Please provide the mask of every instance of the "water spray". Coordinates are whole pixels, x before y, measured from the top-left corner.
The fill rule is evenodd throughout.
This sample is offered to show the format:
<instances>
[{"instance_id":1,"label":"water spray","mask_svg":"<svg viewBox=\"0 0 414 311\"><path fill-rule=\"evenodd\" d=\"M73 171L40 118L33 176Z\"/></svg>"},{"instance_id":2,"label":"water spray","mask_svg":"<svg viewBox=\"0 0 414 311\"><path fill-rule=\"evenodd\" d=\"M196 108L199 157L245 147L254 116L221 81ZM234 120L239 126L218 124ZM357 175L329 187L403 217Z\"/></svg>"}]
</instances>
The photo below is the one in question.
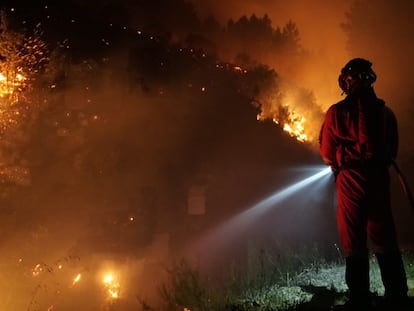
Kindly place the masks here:
<instances>
[{"instance_id":1,"label":"water spray","mask_svg":"<svg viewBox=\"0 0 414 311\"><path fill-rule=\"evenodd\" d=\"M331 172L331 167L325 167L318 168L316 173L293 184L286 187L282 190L278 191L261 201L256 204L245 212L246 213L256 212L260 210L261 214L262 213L271 208L276 207L276 204L286 199L295 193L301 190L307 186L312 184L326 176Z\"/></svg>"},{"instance_id":2,"label":"water spray","mask_svg":"<svg viewBox=\"0 0 414 311\"><path fill-rule=\"evenodd\" d=\"M211 251L210 247L215 248L232 238L237 237L241 230L245 230L248 226L256 223L257 218L276 208L284 207L279 204L300 191L310 187L321 187L327 184L327 182L332 176L330 167L322 166L316 166L318 167L312 168L313 174L289 185L282 189L275 192L229 220L214 228L199 240L195 241L195 245L191 247L197 249L201 252L206 251L210 252Z\"/></svg>"}]
</instances>

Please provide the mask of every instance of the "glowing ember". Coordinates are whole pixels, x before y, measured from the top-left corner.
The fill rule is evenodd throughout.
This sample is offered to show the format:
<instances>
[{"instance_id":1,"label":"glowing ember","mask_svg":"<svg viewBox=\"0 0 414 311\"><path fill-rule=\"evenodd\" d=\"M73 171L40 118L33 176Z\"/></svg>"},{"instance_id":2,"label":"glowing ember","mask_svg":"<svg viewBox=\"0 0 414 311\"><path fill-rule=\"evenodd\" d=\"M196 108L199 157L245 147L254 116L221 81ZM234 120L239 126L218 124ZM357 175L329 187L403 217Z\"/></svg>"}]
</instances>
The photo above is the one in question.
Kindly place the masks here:
<instances>
[{"instance_id":1,"label":"glowing ember","mask_svg":"<svg viewBox=\"0 0 414 311\"><path fill-rule=\"evenodd\" d=\"M4 98L11 95L15 94L24 87L24 84L26 79L22 74L18 73L10 77L10 75L6 75L0 72L0 98ZM17 101L17 98L12 99Z\"/></svg>"},{"instance_id":2,"label":"glowing ember","mask_svg":"<svg viewBox=\"0 0 414 311\"><path fill-rule=\"evenodd\" d=\"M32 85L41 69L48 63L49 59L46 44L41 40L42 32L40 28L40 23L31 29L31 33L26 35L14 31L9 28L6 15L0 13L0 115L0 130L2 135L7 129L17 127L28 114L35 105L30 105L31 101L30 97L28 93L31 89Z\"/></svg>"},{"instance_id":3,"label":"glowing ember","mask_svg":"<svg viewBox=\"0 0 414 311\"><path fill-rule=\"evenodd\" d=\"M81 278L81 274L80 273L78 274L77 275L74 279L72 283L72 285L74 285L79 282Z\"/></svg>"},{"instance_id":4,"label":"glowing ember","mask_svg":"<svg viewBox=\"0 0 414 311\"><path fill-rule=\"evenodd\" d=\"M6 75L0 72L0 126L3 130L11 126L18 124L21 113L15 105L19 100L20 95L25 86L25 78L22 74L17 74L10 78L10 75Z\"/></svg>"},{"instance_id":5,"label":"glowing ember","mask_svg":"<svg viewBox=\"0 0 414 311\"><path fill-rule=\"evenodd\" d=\"M37 264L32 270L32 275L34 276L38 276L43 270L42 266L39 264Z\"/></svg>"},{"instance_id":6,"label":"glowing ember","mask_svg":"<svg viewBox=\"0 0 414 311\"><path fill-rule=\"evenodd\" d=\"M109 273L104 276L103 281L105 288L109 298L111 299L115 299L119 298L120 290L120 285L119 283L112 273Z\"/></svg>"},{"instance_id":7,"label":"glowing ember","mask_svg":"<svg viewBox=\"0 0 414 311\"><path fill-rule=\"evenodd\" d=\"M4 167L0 165L0 181L5 180L11 181L18 185L23 185L21 186L27 185L25 186L30 185L31 179L30 173L28 169L21 167ZM1 108L0 110L0 115L1 113Z\"/></svg>"}]
</instances>

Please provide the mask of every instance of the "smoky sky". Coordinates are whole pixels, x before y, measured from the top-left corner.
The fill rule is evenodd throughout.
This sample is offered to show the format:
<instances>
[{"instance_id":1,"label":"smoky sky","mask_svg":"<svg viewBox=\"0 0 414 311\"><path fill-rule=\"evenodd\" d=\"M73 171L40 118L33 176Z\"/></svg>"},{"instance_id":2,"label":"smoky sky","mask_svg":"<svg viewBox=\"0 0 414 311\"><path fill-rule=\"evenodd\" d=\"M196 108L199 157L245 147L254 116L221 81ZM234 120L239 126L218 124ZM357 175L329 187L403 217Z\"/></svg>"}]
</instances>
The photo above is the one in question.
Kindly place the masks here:
<instances>
[{"instance_id":1,"label":"smoky sky","mask_svg":"<svg viewBox=\"0 0 414 311\"><path fill-rule=\"evenodd\" d=\"M299 28L301 40L306 49L320 51L320 50L332 53L335 58L341 60L344 56L343 52L345 48L344 43L345 41L344 32L339 28L345 17L345 13L349 6L349 2L335 0L331 1L325 0L314 0L310 1L298 0L287 1L279 0L252 0L242 1L232 0L224 2L215 0L207 0L203 1L193 1L198 13L202 16L212 15L225 22L230 18L236 19L244 15L249 16L253 14L260 16L267 14L272 21L274 27L281 26L290 20L296 23ZM342 50L342 53L337 53Z\"/></svg>"},{"instance_id":2,"label":"smoky sky","mask_svg":"<svg viewBox=\"0 0 414 311\"><path fill-rule=\"evenodd\" d=\"M302 59L300 65L287 71L283 68L292 61L289 56L282 60L275 56L261 61L271 65L284 79L312 92L315 96L317 103L324 112L327 107L341 98L337 82L338 72L349 57L346 47L346 36L341 26L345 21L346 13L350 6L350 2L321 0L307 1L300 0L286 1L277 0L273 1L266 0L232 1L221 2L214 0L193 1L197 11L201 18L211 15L215 16L224 24L230 19L237 20L244 15L249 17L254 14L259 17L266 15L270 18L274 29L283 28L290 21L298 26L300 45L313 56L308 59ZM316 130L321 120L309 120ZM311 136L317 136L317 129ZM290 75L293 70L294 76Z\"/></svg>"},{"instance_id":3,"label":"smoky sky","mask_svg":"<svg viewBox=\"0 0 414 311\"><path fill-rule=\"evenodd\" d=\"M383 98L395 112L399 121L400 131L402 136L401 147L403 158L412 151L407 135L411 132L412 100L411 90L413 82L412 75L414 64L412 58L413 47L411 36L414 26L412 17L413 7L412 3L405 1L380 1L373 3L365 1L292 0L294 1L270 0L228 1L207 0L203 1L192 1L201 16L215 15L224 23L230 18L237 20L242 15L250 16L254 14L258 16L268 15L272 21L273 28L280 27L290 20L298 26L301 44L305 50L315 53L317 57L303 64L294 80L305 88L312 90L323 110L333 103L341 99L341 93L336 81L340 70L349 59L356 57L363 57L373 62L373 68L377 75L377 80L374 85L378 96Z\"/></svg>"}]
</instances>

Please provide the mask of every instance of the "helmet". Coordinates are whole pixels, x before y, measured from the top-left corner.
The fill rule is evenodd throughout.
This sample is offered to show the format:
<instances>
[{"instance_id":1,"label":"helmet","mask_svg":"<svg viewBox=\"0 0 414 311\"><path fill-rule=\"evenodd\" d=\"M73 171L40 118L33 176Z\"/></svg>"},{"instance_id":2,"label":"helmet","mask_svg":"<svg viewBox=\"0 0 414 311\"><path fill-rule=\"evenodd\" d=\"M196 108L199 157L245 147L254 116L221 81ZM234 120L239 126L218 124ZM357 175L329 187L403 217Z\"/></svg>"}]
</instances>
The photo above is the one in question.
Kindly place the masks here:
<instances>
[{"instance_id":1,"label":"helmet","mask_svg":"<svg viewBox=\"0 0 414 311\"><path fill-rule=\"evenodd\" d=\"M376 76L375 72L371 69L372 63L366 59L360 58L354 58L347 63L342 69L340 74L338 78L338 82L340 87L345 94L352 94L357 92L372 85L376 80Z\"/></svg>"}]
</instances>

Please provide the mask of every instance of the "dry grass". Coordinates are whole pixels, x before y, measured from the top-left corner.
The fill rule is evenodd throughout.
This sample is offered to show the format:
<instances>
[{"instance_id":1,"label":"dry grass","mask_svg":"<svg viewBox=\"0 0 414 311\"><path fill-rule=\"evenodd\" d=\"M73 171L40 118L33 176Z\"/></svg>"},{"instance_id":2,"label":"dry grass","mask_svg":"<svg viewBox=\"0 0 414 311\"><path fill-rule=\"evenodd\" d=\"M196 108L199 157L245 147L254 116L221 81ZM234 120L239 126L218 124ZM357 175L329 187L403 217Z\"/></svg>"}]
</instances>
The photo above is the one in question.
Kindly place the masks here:
<instances>
[{"instance_id":1,"label":"dry grass","mask_svg":"<svg viewBox=\"0 0 414 311\"><path fill-rule=\"evenodd\" d=\"M343 303L346 299L346 286L344 282L344 266L341 261L328 263L321 259L314 258L309 264L303 262L300 264L290 261L290 265L276 267L268 262L258 265L255 279L250 275L248 281L245 275L233 276L229 283L218 288L206 279L202 279L200 274L184 262L177 265L170 271L173 282L163 287L163 297L167 303L167 310L178 310L205 311L209 310L220 311L280 311L329 310L334 305ZM378 266L373 256L371 262L371 289L374 299L379 299L384 291L381 281ZM410 293L414 292L414 257L408 253L403 255L409 281Z\"/></svg>"}]
</instances>

